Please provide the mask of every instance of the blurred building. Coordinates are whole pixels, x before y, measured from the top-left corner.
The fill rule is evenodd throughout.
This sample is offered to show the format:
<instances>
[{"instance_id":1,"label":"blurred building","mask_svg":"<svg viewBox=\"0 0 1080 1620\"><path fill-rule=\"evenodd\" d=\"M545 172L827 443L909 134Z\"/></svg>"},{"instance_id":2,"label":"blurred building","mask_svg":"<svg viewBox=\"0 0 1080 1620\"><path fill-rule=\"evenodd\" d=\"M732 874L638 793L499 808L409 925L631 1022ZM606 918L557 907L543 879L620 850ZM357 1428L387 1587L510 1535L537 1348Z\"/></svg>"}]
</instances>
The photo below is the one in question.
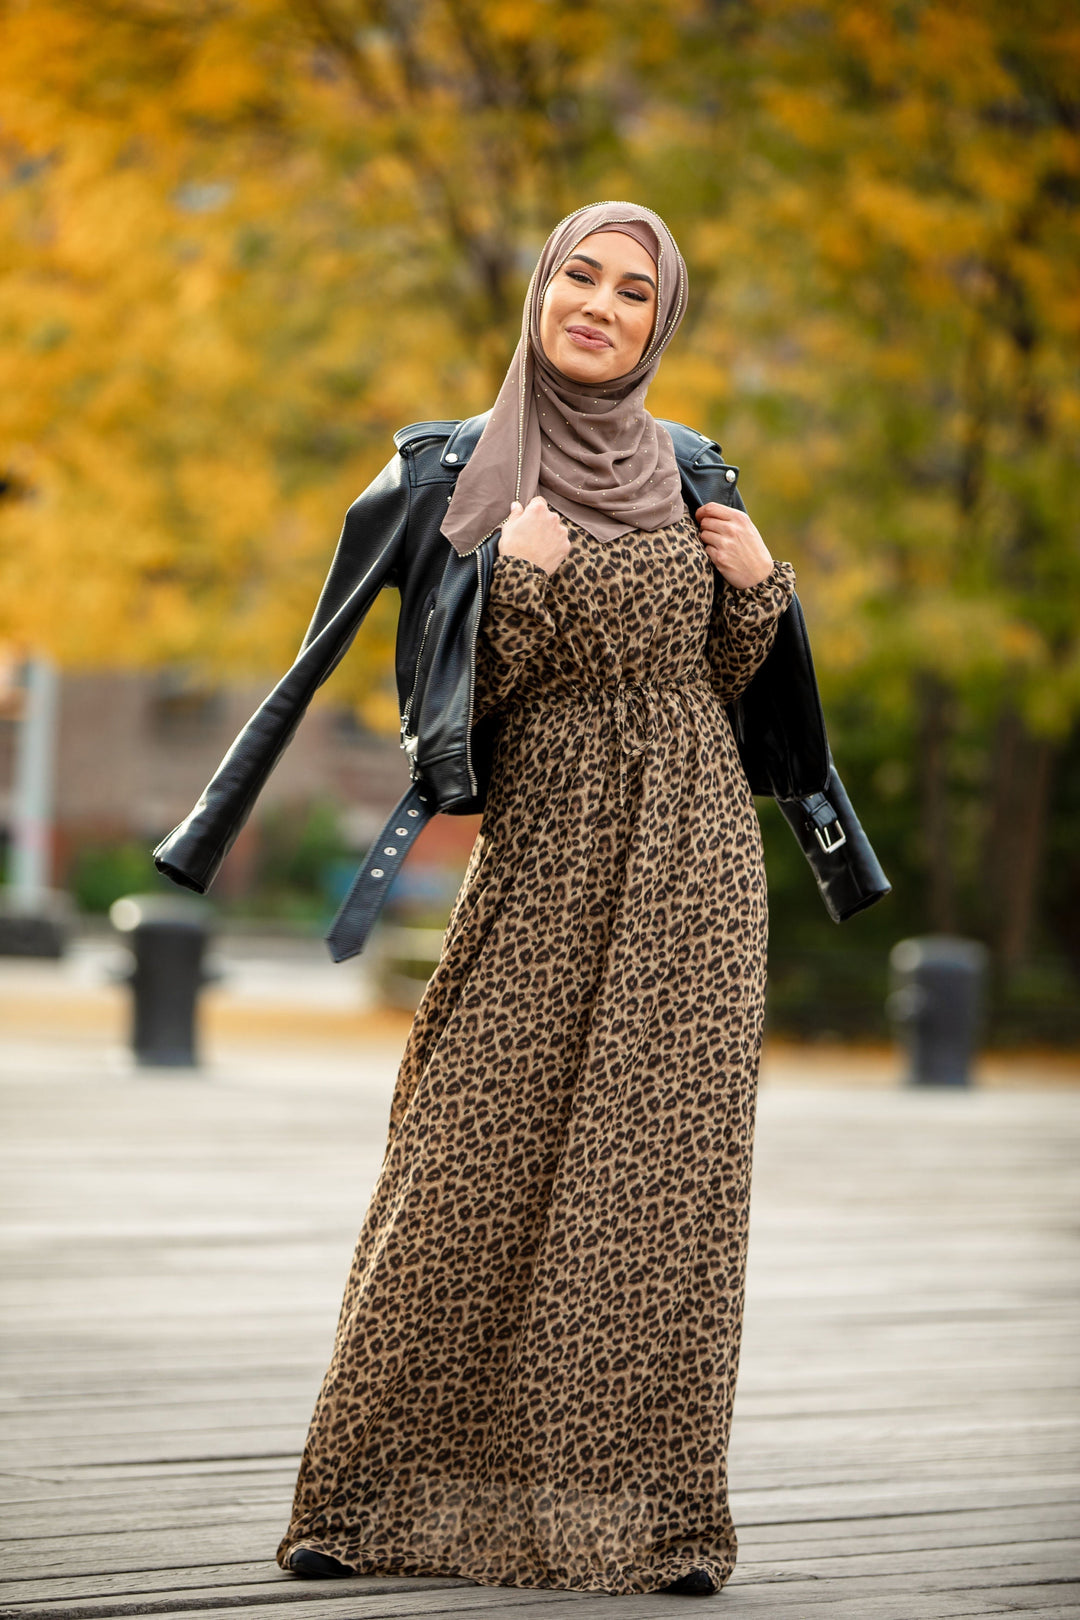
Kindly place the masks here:
<instances>
[{"instance_id":1,"label":"blurred building","mask_svg":"<svg viewBox=\"0 0 1080 1620\"><path fill-rule=\"evenodd\" d=\"M152 845L188 813L237 733L267 693L265 682L206 689L193 686L172 671L67 673L62 676L56 749L54 884L62 888L80 850L93 846L139 842ZM326 702L312 706L280 761L214 887L223 899L244 892L258 845L260 821L274 810L322 802L336 805L346 844L362 852L407 784L407 770L396 741L366 731L351 709ZM0 710L0 832L10 824L18 708L11 703ZM437 818L442 823L428 856L454 858L472 842L474 819Z\"/></svg>"}]
</instances>

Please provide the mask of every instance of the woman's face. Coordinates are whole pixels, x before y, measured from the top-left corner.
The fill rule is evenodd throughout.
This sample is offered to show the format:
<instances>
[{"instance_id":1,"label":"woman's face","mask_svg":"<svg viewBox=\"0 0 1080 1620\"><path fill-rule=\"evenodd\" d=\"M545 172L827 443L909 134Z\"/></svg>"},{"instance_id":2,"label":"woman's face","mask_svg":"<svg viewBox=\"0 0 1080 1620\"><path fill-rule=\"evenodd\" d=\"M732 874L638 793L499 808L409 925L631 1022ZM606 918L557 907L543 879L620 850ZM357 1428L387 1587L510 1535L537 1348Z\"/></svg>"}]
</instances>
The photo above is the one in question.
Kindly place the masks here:
<instances>
[{"instance_id":1,"label":"woman's face","mask_svg":"<svg viewBox=\"0 0 1080 1620\"><path fill-rule=\"evenodd\" d=\"M608 230L593 233L582 240L551 279L541 305L539 327L544 352L551 363L572 380L587 384L601 384L624 376L635 368L652 336L657 307L656 264L647 250L632 238L620 232Z\"/></svg>"}]
</instances>

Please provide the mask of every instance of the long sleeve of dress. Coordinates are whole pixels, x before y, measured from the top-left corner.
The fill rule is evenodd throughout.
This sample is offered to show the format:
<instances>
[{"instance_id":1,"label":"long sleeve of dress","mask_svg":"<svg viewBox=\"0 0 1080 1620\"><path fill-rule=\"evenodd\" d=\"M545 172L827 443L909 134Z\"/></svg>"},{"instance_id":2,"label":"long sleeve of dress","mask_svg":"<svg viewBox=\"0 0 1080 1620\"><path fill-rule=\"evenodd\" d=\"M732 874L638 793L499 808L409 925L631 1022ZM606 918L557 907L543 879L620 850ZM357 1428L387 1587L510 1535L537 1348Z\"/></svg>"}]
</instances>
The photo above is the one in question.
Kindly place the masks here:
<instances>
[{"instance_id":1,"label":"long sleeve of dress","mask_svg":"<svg viewBox=\"0 0 1080 1620\"><path fill-rule=\"evenodd\" d=\"M795 573L791 563L776 560L770 574L758 584L742 588L735 587L718 575L706 646L711 684L723 703L730 704L743 692L766 657L775 638L777 621L789 604L794 593Z\"/></svg>"},{"instance_id":2,"label":"long sleeve of dress","mask_svg":"<svg viewBox=\"0 0 1080 1620\"><path fill-rule=\"evenodd\" d=\"M493 711L512 694L524 670L554 634L557 626L546 603L549 575L537 565L519 556L502 554L496 559L490 591L478 632L474 713L477 721Z\"/></svg>"}]
</instances>

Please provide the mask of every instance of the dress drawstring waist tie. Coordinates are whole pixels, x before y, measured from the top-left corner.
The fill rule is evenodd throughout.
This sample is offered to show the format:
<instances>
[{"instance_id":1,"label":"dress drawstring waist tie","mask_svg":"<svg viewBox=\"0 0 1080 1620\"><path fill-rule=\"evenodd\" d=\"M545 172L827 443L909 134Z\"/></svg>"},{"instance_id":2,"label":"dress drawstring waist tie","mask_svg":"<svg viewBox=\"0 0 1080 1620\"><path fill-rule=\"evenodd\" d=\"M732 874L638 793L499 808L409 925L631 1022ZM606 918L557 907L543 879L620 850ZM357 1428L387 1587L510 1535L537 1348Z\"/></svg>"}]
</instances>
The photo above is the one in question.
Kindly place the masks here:
<instances>
[{"instance_id":1,"label":"dress drawstring waist tie","mask_svg":"<svg viewBox=\"0 0 1080 1620\"><path fill-rule=\"evenodd\" d=\"M585 706L606 698L611 700L612 738L618 752L619 803L625 806L627 795L626 771L629 763L647 751L654 738L651 695L669 690L685 691L694 687L709 688L706 675L689 672L684 675L655 680L631 679L581 688L561 693L546 693L541 697L527 697L521 707L543 709L553 705L573 704Z\"/></svg>"}]
</instances>

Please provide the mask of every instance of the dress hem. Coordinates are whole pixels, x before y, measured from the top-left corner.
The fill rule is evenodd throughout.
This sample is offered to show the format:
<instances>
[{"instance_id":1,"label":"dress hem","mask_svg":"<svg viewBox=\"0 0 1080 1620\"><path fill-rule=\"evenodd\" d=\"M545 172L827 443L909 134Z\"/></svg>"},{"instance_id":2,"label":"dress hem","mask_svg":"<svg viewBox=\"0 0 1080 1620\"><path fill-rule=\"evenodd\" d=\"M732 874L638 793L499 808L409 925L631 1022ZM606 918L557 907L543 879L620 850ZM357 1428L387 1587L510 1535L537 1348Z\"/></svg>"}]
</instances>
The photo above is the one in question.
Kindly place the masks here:
<instances>
[{"instance_id":1,"label":"dress hem","mask_svg":"<svg viewBox=\"0 0 1080 1620\"><path fill-rule=\"evenodd\" d=\"M485 1571L472 1572L461 1565L437 1567L422 1560L411 1561L370 1559L350 1562L340 1548L336 1549L327 1541L317 1542L303 1536L294 1542L283 1542L278 1550L277 1561L281 1568L288 1570L288 1560L294 1551L306 1549L335 1559L349 1569L356 1578L432 1578L465 1579L481 1587L529 1590L559 1590L614 1596L640 1596L660 1593L669 1585L694 1571L701 1570L708 1574L718 1590L726 1584L734 1570L735 1562L702 1555L680 1558L650 1572L649 1585L632 1579L590 1572L571 1577L530 1580L503 1578Z\"/></svg>"}]
</instances>

